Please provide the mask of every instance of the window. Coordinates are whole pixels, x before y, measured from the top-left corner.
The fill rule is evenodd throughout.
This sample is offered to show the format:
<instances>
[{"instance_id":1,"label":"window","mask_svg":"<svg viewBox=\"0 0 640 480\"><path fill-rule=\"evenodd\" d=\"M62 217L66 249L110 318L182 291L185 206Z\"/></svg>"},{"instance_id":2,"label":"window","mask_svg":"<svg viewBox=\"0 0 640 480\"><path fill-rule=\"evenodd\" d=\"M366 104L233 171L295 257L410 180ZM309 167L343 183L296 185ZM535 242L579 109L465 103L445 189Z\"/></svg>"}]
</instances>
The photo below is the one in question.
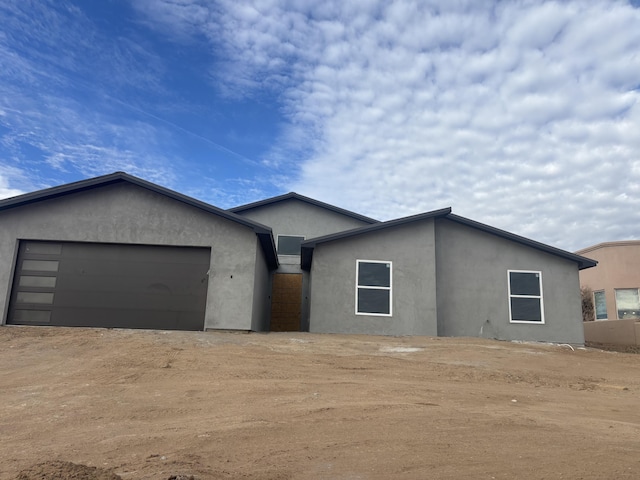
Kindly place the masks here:
<instances>
[{"instance_id":1,"label":"window","mask_svg":"<svg viewBox=\"0 0 640 480\"><path fill-rule=\"evenodd\" d=\"M277 246L277 253L280 255L301 255L301 244L305 238L304 236L282 235L278 235Z\"/></svg>"},{"instance_id":2,"label":"window","mask_svg":"<svg viewBox=\"0 0 640 480\"><path fill-rule=\"evenodd\" d=\"M544 315L542 289L541 272L529 271L509 270L508 276L510 323L533 323L544 324Z\"/></svg>"},{"instance_id":3,"label":"window","mask_svg":"<svg viewBox=\"0 0 640 480\"><path fill-rule=\"evenodd\" d=\"M640 318L640 300L637 287L632 289L616 289L615 294L618 319Z\"/></svg>"},{"instance_id":4,"label":"window","mask_svg":"<svg viewBox=\"0 0 640 480\"><path fill-rule=\"evenodd\" d=\"M357 260L356 285L356 314L387 316L392 316L392 263L384 261L361 260Z\"/></svg>"},{"instance_id":5,"label":"window","mask_svg":"<svg viewBox=\"0 0 640 480\"><path fill-rule=\"evenodd\" d=\"M596 320L605 320L608 318L606 304L605 291L596 291L592 294L594 295L594 300Z\"/></svg>"}]
</instances>

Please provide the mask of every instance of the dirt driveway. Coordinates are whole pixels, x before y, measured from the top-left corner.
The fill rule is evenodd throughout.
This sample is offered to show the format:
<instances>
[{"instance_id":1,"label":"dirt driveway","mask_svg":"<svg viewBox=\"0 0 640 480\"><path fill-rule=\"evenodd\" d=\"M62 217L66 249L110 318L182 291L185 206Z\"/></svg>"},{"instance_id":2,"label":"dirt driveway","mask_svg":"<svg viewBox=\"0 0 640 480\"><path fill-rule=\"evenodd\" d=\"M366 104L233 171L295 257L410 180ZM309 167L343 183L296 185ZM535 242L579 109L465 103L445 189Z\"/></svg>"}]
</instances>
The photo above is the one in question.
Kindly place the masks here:
<instances>
[{"instance_id":1,"label":"dirt driveway","mask_svg":"<svg viewBox=\"0 0 640 480\"><path fill-rule=\"evenodd\" d=\"M294 334L250 334L15 327L0 327L0 479L43 478L24 474L37 463L71 462L129 479L195 478L200 479L514 479L640 479L640 355L472 339Z\"/></svg>"}]
</instances>

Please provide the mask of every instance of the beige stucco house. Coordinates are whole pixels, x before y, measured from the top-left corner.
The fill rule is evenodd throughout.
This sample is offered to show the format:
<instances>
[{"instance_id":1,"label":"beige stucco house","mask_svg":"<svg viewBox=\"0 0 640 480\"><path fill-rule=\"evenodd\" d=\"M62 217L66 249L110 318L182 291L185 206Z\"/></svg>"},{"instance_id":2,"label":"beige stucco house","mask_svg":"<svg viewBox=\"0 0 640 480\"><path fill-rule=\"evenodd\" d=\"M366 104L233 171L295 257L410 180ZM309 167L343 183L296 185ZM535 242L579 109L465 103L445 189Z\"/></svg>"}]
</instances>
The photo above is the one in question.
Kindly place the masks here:
<instances>
[{"instance_id":1,"label":"beige stucco house","mask_svg":"<svg viewBox=\"0 0 640 480\"><path fill-rule=\"evenodd\" d=\"M640 319L640 241L636 240L622 241L601 243L578 251L577 255L584 255L599 262L596 267L579 271L581 287L589 287L593 292L595 320L609 320Z\"/></svg>"}]
</instances>

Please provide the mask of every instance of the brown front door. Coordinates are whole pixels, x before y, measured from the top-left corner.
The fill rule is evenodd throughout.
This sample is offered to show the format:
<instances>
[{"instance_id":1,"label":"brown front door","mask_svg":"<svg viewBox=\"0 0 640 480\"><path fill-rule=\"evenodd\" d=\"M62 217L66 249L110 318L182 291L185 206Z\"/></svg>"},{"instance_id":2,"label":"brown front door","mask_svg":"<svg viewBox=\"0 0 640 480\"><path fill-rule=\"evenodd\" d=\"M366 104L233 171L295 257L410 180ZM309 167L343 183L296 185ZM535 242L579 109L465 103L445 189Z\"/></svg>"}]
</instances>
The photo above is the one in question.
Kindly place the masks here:
<instances>
[{"instance_id":1,"label":"brown front door","mask_svg":"<svg viewBox=\"0 0 640 480\"><path fill-rule=\"evenodd\" d=\"M271 317L270 330L275 332L290 331L299 331L301 319L302 287L302 274L273 274Z\"/></svg>"}]
</instances>

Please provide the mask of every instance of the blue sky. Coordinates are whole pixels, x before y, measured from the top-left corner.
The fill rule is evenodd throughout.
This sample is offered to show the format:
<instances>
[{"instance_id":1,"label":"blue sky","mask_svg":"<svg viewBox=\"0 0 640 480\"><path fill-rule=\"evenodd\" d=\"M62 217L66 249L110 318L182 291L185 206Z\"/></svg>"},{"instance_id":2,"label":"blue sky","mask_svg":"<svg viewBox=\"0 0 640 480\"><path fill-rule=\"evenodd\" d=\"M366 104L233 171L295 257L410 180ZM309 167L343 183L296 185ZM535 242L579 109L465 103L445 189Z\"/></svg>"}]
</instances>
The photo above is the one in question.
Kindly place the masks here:
<instances>
[{"instance_id":1,"label":"blue sky","mask_svg":"<svg viewBox=\"0 0 640 480\"><path fill-rule=\"evenodd\" d=\"M292 0L218 1L190 0L33 0L3 0L0 9L0 198L122 170L224 208L293 191L383 220L450 206L455 213L571 251L604 241L640 238L640 5L624 0L546 1L410 0L353 2Z\"/></svg>"}]
</instances>

